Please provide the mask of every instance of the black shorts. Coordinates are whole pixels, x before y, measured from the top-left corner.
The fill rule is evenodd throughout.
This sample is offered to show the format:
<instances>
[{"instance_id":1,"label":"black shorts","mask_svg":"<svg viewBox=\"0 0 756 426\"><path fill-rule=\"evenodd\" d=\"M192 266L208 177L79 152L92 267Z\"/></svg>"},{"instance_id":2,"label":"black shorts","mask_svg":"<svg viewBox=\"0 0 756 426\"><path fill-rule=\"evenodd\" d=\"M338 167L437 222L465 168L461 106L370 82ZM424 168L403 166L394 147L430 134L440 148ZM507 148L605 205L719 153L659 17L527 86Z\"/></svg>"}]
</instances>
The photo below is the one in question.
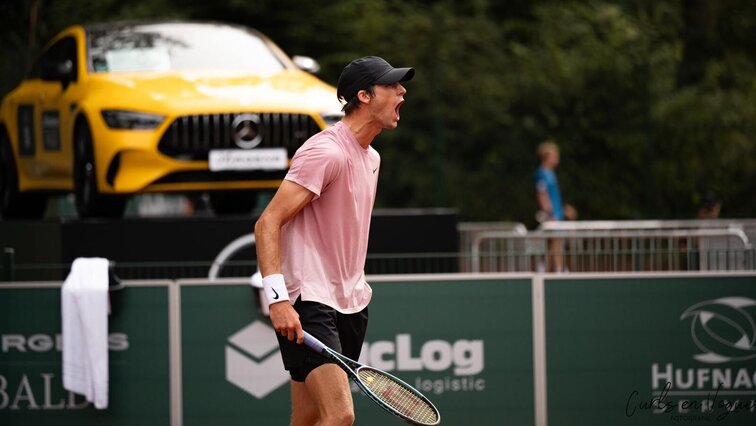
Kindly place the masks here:
<instances>
[{"instance_id":1,"label":"black shorts","mask_svg":"<svg viewBox=\"0 0 756 426\"><path fill-rule=\"evenodd\" d=\"M367 307L360 312L352 314L344 314L326 305L317 302L303 301L299 297L293 306L298 314L303 329L321 341L327 346L352 359L358 360L366 332L368 319L368 311ZM294 381L303 382L309 373L316 368L324 364L333 362L324 356L317 353L302 344L298 344L277 332L278 342L284 365Z\"/></svg>"}]
</instances>

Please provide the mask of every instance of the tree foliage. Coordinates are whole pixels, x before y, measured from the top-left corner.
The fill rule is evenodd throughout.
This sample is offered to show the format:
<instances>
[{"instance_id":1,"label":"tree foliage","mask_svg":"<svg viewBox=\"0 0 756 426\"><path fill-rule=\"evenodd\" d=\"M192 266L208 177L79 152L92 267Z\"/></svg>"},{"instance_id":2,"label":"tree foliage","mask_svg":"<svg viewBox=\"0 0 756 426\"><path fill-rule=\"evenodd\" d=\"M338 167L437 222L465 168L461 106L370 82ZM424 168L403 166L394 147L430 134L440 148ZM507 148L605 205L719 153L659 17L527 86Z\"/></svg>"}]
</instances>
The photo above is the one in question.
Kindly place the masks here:
<instances>
[{"instance_id":1,"label":"tree foliage","mask_svg":"<svg viewBox=\"0 0 756 426\"><path fill-rule=\"evenodd\" d=\"M0 91L6 92L20 80L24 63L41 48L43 42L67 25L112 20L168 17L231 22L252 26L272 37L287 53L313 55L322 65L321 77L334 85L343 66L355 57L371 54L381 55L397 66L414 66L418 73L410 84L399 130L382 134L375 144L383 158L378 205L386 207L456 206L464 219L533 221L535 146L548 137L559 142L563 161L558 171L564 197L577 206L583 219L626 218L691 218L706 191L714 191L724 199L724 216L754 216L756 212L756 28L756 3L748 0L537 1L367 0L294 1L290 0L217 0L213 2L164 0L117 1L113 0L16 0L0 5L3 47ZM36 24L29 23L36 7Z\"/></svg>"}]
</instances>

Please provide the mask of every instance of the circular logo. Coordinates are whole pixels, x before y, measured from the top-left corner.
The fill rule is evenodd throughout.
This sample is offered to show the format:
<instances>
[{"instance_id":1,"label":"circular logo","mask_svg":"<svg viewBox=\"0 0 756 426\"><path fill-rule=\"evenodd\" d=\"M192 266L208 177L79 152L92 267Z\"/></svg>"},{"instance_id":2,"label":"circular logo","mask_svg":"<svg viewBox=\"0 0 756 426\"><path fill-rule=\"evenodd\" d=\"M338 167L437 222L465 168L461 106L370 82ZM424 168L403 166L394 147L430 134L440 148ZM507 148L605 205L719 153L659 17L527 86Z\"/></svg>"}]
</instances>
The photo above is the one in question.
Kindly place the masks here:
<instances>
[{"instance_id":1,"label":"circular logo","mask_svg":"<svg viewBox=\"0 0 756 426\"><path fill-rule=\"evenodd\" d=\"M243 149L250 149L259 145L262 140L261 121L259 116L255 114L241 114L236 116L232 123L232 127L234 132L234 138L237 146Z\"/></svg>"},{"instance_id":2,"label":"circular logo","mask_svg":"<svg viewBox=\"0 0 756 426\"><path fill-rule=\"evenodd\" d=\"M692 318L691 329L691 335L696 346L704 352L693 356L696 360L707 363L720 363L734 361L745 361L756 357L756 322L754 313L756 313L756 300L743 297L725 297L696 304L690 307L682 314L681 319Z\"/></svg>"}]
</instances>

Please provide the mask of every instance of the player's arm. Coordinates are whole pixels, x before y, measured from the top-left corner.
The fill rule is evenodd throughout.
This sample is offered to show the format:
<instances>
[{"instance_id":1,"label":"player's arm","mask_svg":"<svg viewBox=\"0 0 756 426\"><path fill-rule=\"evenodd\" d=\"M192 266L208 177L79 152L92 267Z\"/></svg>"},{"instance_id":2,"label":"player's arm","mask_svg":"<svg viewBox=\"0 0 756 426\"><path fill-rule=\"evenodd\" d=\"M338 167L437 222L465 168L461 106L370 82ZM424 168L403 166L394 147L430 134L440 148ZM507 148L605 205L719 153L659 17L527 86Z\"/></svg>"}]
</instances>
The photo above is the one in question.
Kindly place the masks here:
<instances>
[{"instance_id":1,"label":"player's arm","mask_svg":"<svg viewBox=\"0 0 756 426\"><path fill-rule=\"evenodd\" d=\"M314 194L302 186L288 180L284 180L271 201L255 224L255 237L258 263L263 277L281 272L280 237L281 228L306 206L312 199Z\"/></svg>"},{"instance_id":2,"label":"player's arm","mask_svg":"<svg viewBox=\"0 0 756 426\"><path fill-rule=\"evenodd\" d=\"M292 340L296 337L300 344L303 337L301 325L296 312L288 302L288 297L281 273L281 257L280 244L281 228L306 206L313 199L314 194L306 188L288 180L284 180L271 201L255 224L255 234L257 257L264 284L267 290L272 287L277 289L276 294L283 300L270 305L270 317L276 331Z\"/></svg>"}]
</instances>

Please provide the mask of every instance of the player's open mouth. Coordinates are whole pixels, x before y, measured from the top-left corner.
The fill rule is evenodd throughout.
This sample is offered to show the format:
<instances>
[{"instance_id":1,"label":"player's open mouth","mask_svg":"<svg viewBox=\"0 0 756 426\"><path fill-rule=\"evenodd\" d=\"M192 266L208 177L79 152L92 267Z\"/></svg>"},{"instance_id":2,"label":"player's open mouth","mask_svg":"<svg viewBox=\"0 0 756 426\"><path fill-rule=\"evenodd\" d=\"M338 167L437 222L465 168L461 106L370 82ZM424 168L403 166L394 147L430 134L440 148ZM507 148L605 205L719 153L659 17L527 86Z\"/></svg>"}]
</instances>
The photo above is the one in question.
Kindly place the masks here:
<instances>
[{"instance_id":1,"label":"player's open mouth","mask_svg":"<svg viewBox=\"0 0 756 426\"><path fill-rule=\"evenodd\" d=\"M404 102L404 100L403 100L399 102L395 108L395 118L398 122L400 118L400 114L399 111L402 106Z\"/></svg>"}]
</instances>

